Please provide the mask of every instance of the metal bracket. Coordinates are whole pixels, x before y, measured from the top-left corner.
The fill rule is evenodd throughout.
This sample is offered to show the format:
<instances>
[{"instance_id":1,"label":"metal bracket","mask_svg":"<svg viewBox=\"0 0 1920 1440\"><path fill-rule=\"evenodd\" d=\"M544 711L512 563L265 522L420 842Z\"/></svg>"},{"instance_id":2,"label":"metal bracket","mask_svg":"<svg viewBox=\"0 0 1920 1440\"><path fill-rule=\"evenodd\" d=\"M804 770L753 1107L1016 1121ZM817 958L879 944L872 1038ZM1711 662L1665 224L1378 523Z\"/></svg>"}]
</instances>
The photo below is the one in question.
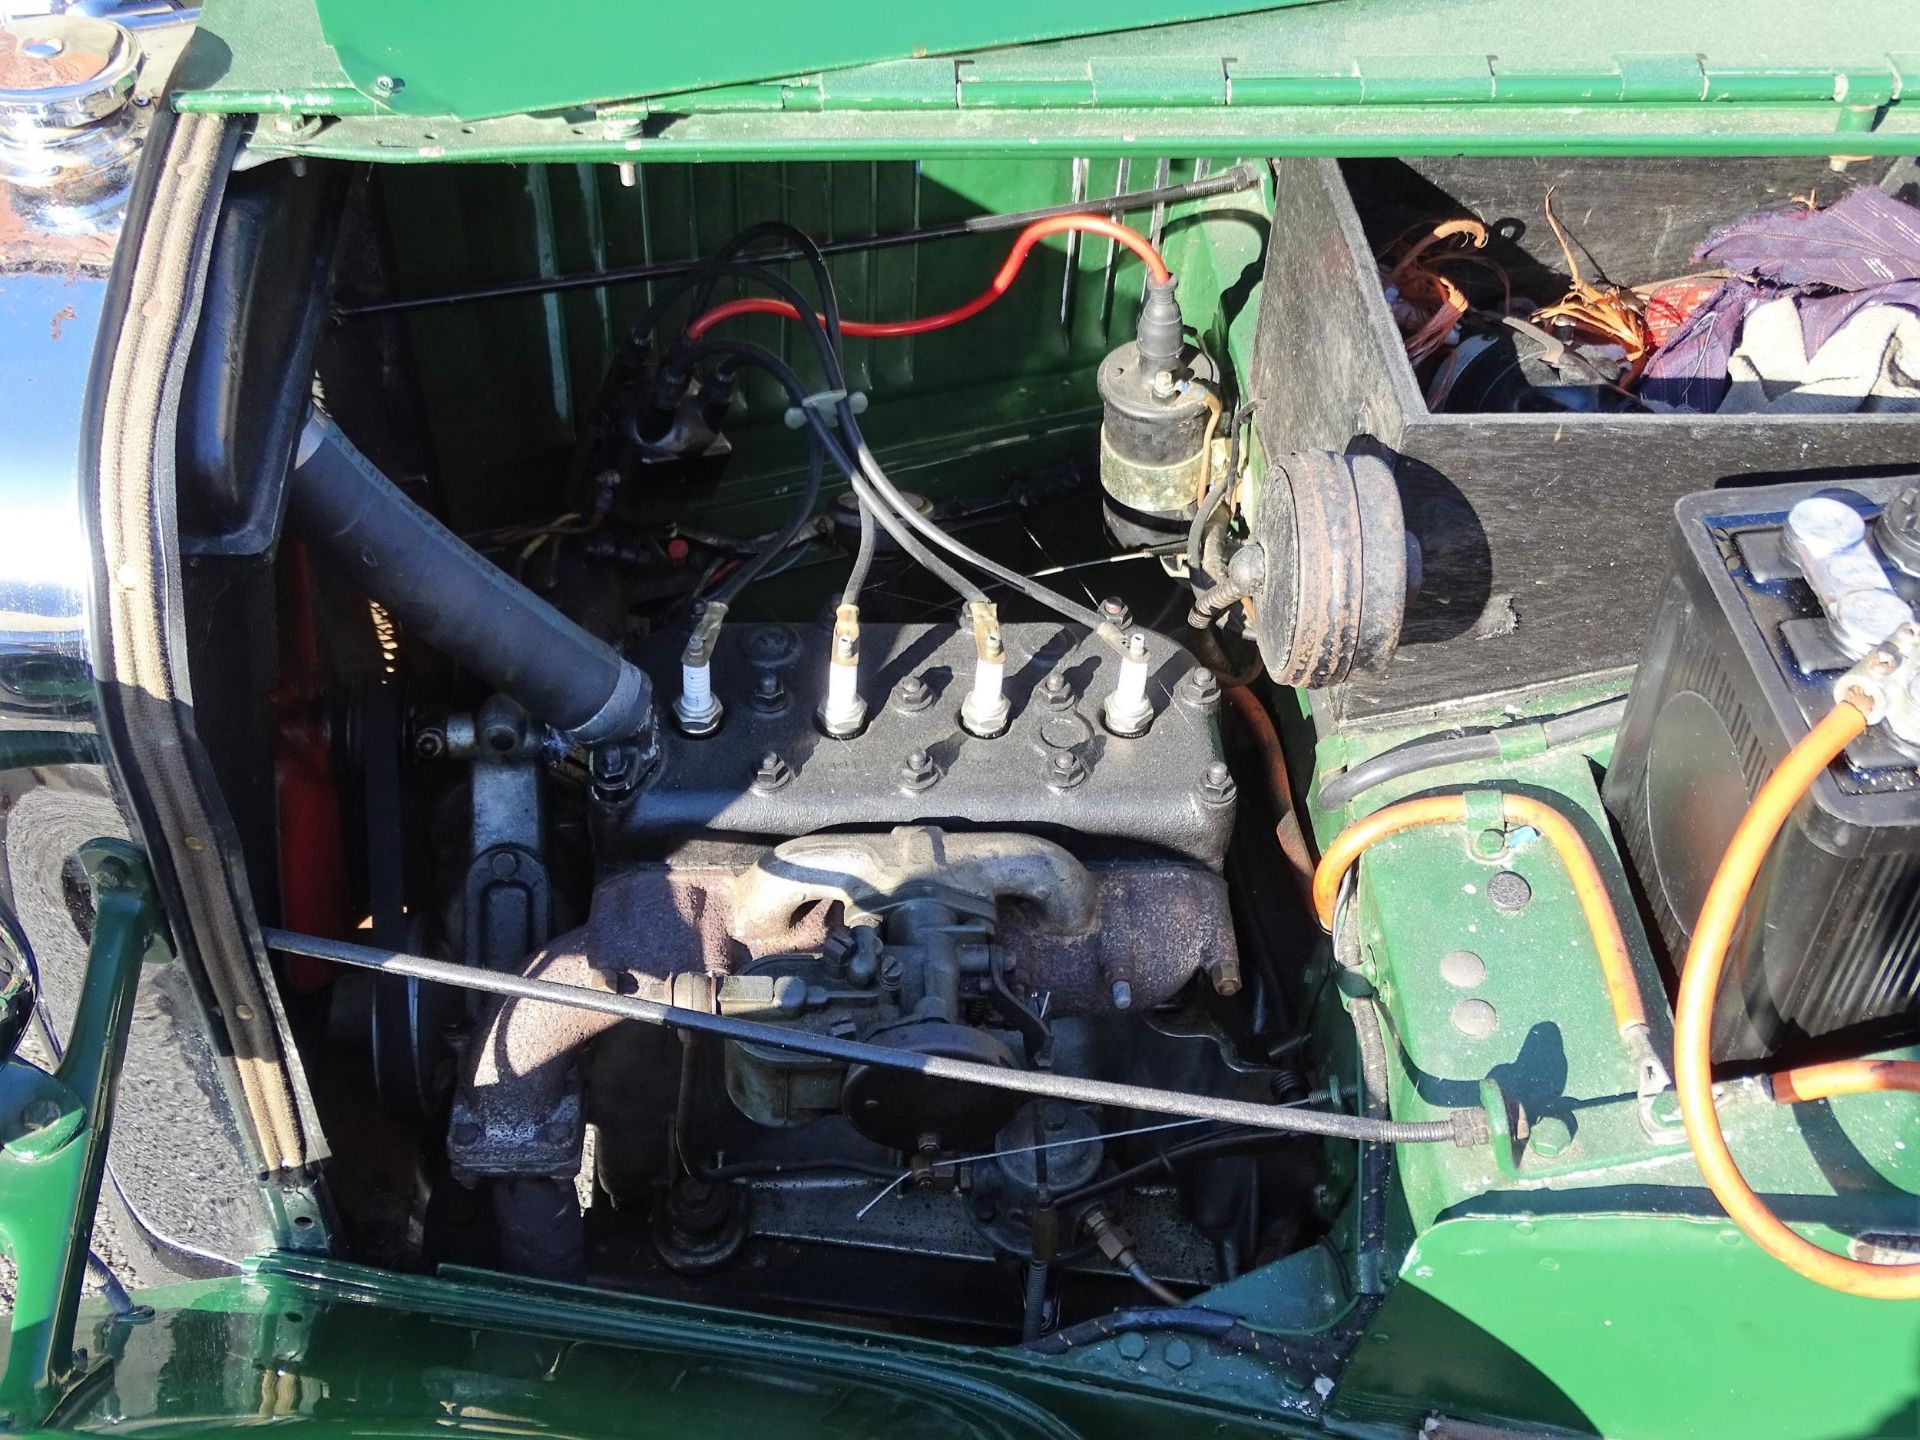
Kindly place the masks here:
<instances>
[{"instance_id":1,"label":"metal bracket","mask_svg":"<svg viewBox=\"0 0 1920 1440\"><path fill-rule=\"evenodd\" d=\"M104 1167L115 1087L125 1056L139 974L144 963L164 963L173 957L150 872L139 849L126 841L100 839L81 847L79 858L93 884L95 916L87 967L67 1048L53 1075L15 1058L0 1069L0 1232L19 1272L4 1371L0 1375L0 1419L13 1428L43 1425L65 1391L85 1377L86 1363L72 1342Z\"/></svg>"}]
</instances>

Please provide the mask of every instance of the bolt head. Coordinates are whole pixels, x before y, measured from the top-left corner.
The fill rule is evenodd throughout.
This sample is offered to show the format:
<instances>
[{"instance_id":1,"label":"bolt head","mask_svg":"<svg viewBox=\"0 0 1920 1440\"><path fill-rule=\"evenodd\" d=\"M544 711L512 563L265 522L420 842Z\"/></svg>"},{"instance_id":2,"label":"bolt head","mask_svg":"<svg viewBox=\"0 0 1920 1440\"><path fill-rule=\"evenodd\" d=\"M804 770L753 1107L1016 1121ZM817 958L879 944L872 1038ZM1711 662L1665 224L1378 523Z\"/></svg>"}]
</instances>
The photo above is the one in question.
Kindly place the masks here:
<instances>
[{"instance_id":1,"label":"bolt head","mask_svg":"<svg viewBox=\"0 0 1920 1440\"><path fill-rule=\"evenodd\" d=\"M1044 703L1055 709L1063 709L1071 705L1074 698L1071 684L1065 676L1056 672L1048 675L1042 683L1041 694Z\"/></svg>"},{"instance_id":2,"label":"bolt head","mask_svg":"<svg viewBox=\"0 0 1920 1440\"><path fill-rule=\"evenodd\" d=\"M1498 1011L1490 1002L1479 998L1468 998L1457 1003L1451 1013L1450 1019L1453 1026L1463 1034L1476 1039L1484 1039L1492 1035L1498 1026Z\"/></svg>"},{"instance_id":3,"label":"bolt head","mask_svg":"<svg viewBox=\"0 0 1920 1440\"><path fill-rule=\"evenodd\" d=\"M1543 1158L1551 1159L1563 1154L1571 1144L1573 1139L1571 1130L1566 1120L1553 1116L1545 1116L1534 1121L1530 1127L1527 1148Z\"/></svg>"},{"instance_id":4,"label":"bolt head","mask_svg":"<svg viewBox=\"0 0 1920 1440\"><path fill-rule=\"evenodd\" d=\"M1101 600L1098 609L1102 619L1118 628L1124 629L1130 626L1132 618L1130 609L1120 597L1108 597Z\"/></svg>"}]
</instances>

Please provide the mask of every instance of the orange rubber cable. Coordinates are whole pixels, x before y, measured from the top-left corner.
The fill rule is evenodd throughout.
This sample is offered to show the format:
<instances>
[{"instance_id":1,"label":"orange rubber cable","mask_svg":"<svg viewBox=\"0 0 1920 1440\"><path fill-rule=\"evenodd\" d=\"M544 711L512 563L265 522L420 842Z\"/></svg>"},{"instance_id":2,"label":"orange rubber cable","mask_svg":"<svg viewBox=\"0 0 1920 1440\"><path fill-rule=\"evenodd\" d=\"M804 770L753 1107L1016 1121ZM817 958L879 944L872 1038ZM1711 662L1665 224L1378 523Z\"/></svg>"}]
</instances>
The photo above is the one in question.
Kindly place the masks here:
<instances>
[{"instance_id":1,"label":"orange rubber cable","mask_svg":"<svg viewBox=\"0 0 1920 1440\"><path fill-rule=\"evenodd\" d=\"M1802 1103L1852 1094L1900 1091L1920 1093L1920 1062L1906 1062L1880 1059L1858 1059L1814 1065L1776 1073L1770 1077L1774 1099L1783 1104Z\"/></svg>"},{"instance_id":2,"label":"orange rubber cable","mask_svg":"<svg viewBox=\"0 0 1920 1440\"><path fill-rule=\"evenodd\" d=\"M1836 1254L1800 1236L1775 1215L1742 1177L1721 1129L1713 1095L1710 1043L1715 998L1727 954L1752 886L1782 825L1816 780L1868 726L1860 707L1843 700L1805 736L1761 787L1730 842L1703 903L1682 972L1675 1022L1675 1085L1690 1146L1708 1186L1734 1223L1765 1252L1805 1277L1831 1289L1866 1298L1920 1299L1920 1263L1877 1265ZM1920 1066L1865 1061L1791 1071L1774 1078L1776 1098L1784 1078L1788 1097L1812 1098L1864 1089L1910 1088Z\"/></svg>"},{"instance_id":3,"label":"orange rubber cable","mask_svg":"<svg viewBox=\"0 0 1920 1440\"><path fill-rule=\"evenodd\" d=\"M1555 809L1529 797L1504 793L1500 798L1502 818L1510 824L1530 826L1549 841L1569 875L1594 943L1617 1028L1621 1030L1647 1025L1644 1006L1626 942L1604 880L1586 844L1572 824ZM1367 848L1393 834L1434 824L1465 824L1468 819L1468 799L1463 793L1414 799L1390 805L1355 822L1340 833L1324 853L1313 878L1313 901L1321 926L1331 932L1338 893L1345 874Z\"/></svg>"},{"instance_id":4,"label":"orange rubber cable","mask_svg":"<svg viewBox=\"0 0 1920 1440\"><path fill-rule=\"evenodd\" d=\"M1133 229L1096 214L1076 214L1050 217L1032 223L1020 232L1002 265L985 291L962 305L932 315L905 320L883 322L842 320L841 332L849 337L892 338L924 334L958 324L984 311L1009 289L1034 246L1047 236L1072 230L1102 236L1142 258L1153 280L1162 284L1171 277L1168 266L1152 243ZM744 297L715 306L695 318L686 330L689 337L697 340L717 324L744 314L770 314L798 320L799 312L786 301L762 297Z\"/></svg>"}]
</instances>

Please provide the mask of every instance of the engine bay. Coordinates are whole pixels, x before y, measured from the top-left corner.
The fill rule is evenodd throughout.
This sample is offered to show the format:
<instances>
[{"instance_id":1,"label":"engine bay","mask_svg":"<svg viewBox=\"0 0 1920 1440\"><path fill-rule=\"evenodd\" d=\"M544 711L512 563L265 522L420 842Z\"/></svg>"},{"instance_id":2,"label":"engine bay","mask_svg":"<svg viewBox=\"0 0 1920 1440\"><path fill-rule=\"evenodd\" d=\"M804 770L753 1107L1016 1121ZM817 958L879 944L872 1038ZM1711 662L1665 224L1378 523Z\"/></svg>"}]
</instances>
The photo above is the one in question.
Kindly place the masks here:
<instances>
[{"instance_id":1,"label":"engine bay","mask_svg":"<svg viewBox=\"0 0 1920 1440\"><path fill-rule=\"evenodd\" d=\"M183 408L179 510L193 681L324 1143L330 1253L398 1271L473 1270L982 1344L1072 1348L1227 1295L1297 1307L1287 1338L1244 1342L1303 1380L1287 1405L1317 1414L1339 1374L1359 1409L1405 1402L1397 1357L1406 1274L1470 1227L1627 1208L1698 1215L1685 1047L1670 1000L1712 865L1758 774L1835 687L1911 667L1891 621L1852 649L1724 663L1819 677L1743 715L1675 655L1731 651L1693 607L1663 609L1629 700L1638 622L1575 603L1583 572L1654 618L1676 500L1714 487L1712 444L1622 481L1621 516L1524 520L1524 500L1491 500L1466 532L1448 469L1468 417L1415 415L1401 431L1348 381L1331 252L1279 237L1324 196L1392 365L1426 365L1433 320L1412 321L1341 189L1374 174L1325 162L1161 163L1153 186L1040 161L820 167L779 196L761 166L641 167L635 186L555 167L353 166L321 160L237 172L224 209ZM1759 1110L1788 1067L1904 1056L1914 1037L1915 951L1893 917L1833 951L1746 948L1721 996L1713 1072ZM1866 527L1903 492L1893 416L1834 422L1823 463L1699 521L1724 573L1754 562L1747 529L1793 534L1800 505L1844 472ZM1790 1193L1846 1193L1842 1227L1902 1252L1912 1194L1882 1167L1862 1186L1798 1151L1771 1174ZM1806 634L1844 631L1825 562L1774 542L1730 616L1785 603ZM1657 420L1610 403L1567 420L1560 374L1506 418L1590 436ZM1888 596L1914 597L1898 543L1861 540ZM542 281L488 280L524 244L547 247ZM1852 1113L1877 1157L1910 1116ZM1561 186L1616 184L1623 166L1568 161ZM1784 1105L1742 1142L1785 1155ZM1701 212L1780 182L1755 166ZM1837 974L1815 1000L1761 977ZM551 272L590 240L589 284ZM1728 1042L1735 991L1758 1039Z\"/></svg>"}]
</instances>

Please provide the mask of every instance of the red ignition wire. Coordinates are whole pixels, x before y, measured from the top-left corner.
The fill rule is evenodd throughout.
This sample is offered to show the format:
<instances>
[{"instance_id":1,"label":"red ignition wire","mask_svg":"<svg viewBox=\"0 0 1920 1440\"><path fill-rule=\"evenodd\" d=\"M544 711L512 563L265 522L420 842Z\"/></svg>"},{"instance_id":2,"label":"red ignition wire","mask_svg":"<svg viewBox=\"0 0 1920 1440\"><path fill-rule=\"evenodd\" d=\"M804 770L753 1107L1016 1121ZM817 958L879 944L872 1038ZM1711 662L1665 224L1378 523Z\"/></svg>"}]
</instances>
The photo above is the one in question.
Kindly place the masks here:
<instances>
[{"instance_id":1,"label":"red ignition wire","mask_svg":"<svg viewBox=\"0 0 1920 1440\"><path fill-rule=\"evenodd\" d=\"M1146 238L1130 228L1095 214L1075 214L1045 218L1023 228L987 289L973 299L947 311L908 320L880 322L842 320L841 331L849 337L892 338L928 333L963 322L983 311L1009 289L1032 248L1046 236L1067 231L1079 231L1103 236L1141 257L1154 281L1164 283L1172 276L1162 256ZM696 340L717 324L743 314L772 314L798 320L798 312L787 302L771 298L751 297L725 302L706 311L694 319L685 333Z\"/></svg>"}]
</instances>

